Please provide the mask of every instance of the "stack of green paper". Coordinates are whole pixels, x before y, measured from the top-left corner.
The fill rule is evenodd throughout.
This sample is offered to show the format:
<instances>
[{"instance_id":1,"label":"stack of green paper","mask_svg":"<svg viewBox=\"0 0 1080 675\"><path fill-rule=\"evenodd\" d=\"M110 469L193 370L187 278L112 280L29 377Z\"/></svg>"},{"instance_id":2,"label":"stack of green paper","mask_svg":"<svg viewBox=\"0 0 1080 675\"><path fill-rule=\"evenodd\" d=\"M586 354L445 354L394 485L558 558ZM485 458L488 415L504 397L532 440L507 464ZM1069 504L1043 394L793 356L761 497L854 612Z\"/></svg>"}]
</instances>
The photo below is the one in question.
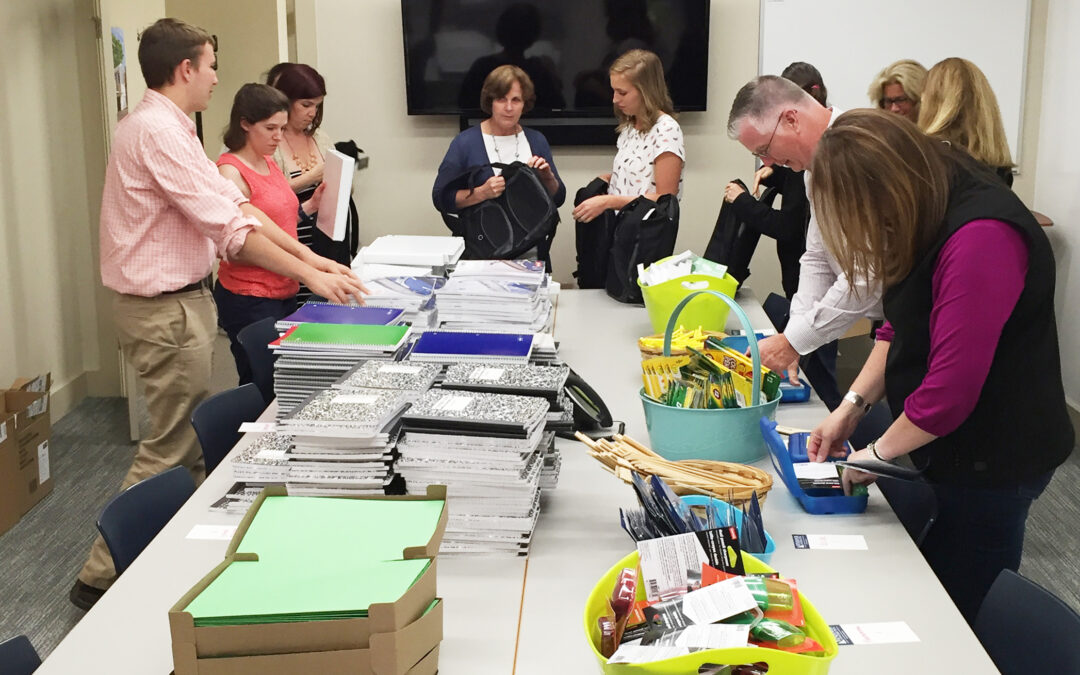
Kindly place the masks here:
<instances>
[{"instance_id":1,"label":"stack of green paper","mask_svg":"<svg viewBox=\"0 0 1080 675\"><path fill-rule=\"evenodd\" d=\"M437 527L444 507L444 501L359 500L331 498L267 497L241 541L238 552L259 554L259 561L234 561L184 609L192 615L195 626L237 625L366 617L370 604L396 602L430 566L430 559L402 560L403 549L427 544Z\"/></svg>"},{"instance_id":2,"label":"stack of green paper","mask_svg":"<svg viewBox=\"0 0 1080 675\"><path fill-rule=\"evenodd\" d=\"M392 351L396 350L406 338L410 327L403 325L393 326L301 323L281 340L280 348L285 349L291 347L302 347L308 349L322 349L345 350L360 348L371 350Z\"/></svg>"}]
</instances>

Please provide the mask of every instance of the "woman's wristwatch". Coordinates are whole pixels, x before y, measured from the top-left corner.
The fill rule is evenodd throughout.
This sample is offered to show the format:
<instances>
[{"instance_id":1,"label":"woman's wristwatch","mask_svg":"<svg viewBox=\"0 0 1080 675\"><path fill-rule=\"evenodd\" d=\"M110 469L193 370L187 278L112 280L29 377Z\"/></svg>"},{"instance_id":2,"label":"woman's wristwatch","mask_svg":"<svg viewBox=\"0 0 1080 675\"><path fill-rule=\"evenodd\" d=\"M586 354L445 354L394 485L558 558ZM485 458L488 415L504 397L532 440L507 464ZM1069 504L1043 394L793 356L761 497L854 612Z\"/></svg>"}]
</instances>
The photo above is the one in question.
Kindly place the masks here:
<instances>
[{"instance_id":1,"label":"woman's wristwatch","mask_svg":"<svg viewBox=\"0 0 1080 675\"><path fill-rule=\"evenodd\" d=\"M850 390L844 395L843 400L853 404L865 414L873 407L859 394L854 391Z\"/></svg>"},{"instance_id":2,"label":"woman's wristwatch","mask_svg":"<svg viewBox=\"0 0 1080 675\"><path fill-rule=\"evenodd\" d=\"M869 443L865 448L872 453L873 457L882 462L891 463L891 461L881 457L876 448L876 440Z\"/></svg>"}]
</instances>

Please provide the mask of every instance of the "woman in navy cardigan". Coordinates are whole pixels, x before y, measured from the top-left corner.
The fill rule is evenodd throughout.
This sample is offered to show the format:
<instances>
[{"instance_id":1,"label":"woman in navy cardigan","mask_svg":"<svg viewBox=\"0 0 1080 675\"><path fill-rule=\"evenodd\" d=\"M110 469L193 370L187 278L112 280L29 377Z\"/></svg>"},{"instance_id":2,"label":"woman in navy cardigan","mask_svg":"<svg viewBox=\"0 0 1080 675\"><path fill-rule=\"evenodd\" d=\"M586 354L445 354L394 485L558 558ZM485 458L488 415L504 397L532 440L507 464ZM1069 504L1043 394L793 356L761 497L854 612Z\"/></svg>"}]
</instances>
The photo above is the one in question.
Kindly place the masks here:
<instances>
[{"instance_id":1,"label":"woman in navy cardigan","mask_svg":"<svg viewBox=\"0 0 1080 675\"><path fill-rule=\"evenodd\" d=\"M519 124L521 115L531 109L535 101L535 89L529 76L520 68L510 65L496 67L486 78L481 93L480 108L491 117L461 133L453 139L440 165L432 192L433 203L452 232L458 235L457 214L461 209L499 196L506 189L500 170L486 167L473 174L474 187L470 187L469 176L461 175L470 168L495 163L522 162L536 169L540 179L557 206L562 206L567 192L553 163L550 146L542 134ZM550 238L537 246L537 256L550 267Z\"/></svg>"}]
</instances>

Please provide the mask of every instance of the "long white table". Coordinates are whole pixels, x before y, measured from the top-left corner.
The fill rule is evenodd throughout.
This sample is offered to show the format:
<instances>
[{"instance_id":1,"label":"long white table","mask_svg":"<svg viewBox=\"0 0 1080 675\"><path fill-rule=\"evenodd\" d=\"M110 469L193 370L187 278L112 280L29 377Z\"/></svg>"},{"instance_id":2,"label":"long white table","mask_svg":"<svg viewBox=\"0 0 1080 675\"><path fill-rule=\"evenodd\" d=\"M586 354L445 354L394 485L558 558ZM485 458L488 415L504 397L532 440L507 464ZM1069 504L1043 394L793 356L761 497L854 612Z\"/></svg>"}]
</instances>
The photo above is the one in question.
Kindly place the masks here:
<instances>
[{"instance_id":1,"label":"long white table","mask_svg":"<svg viewBox=\"0 0 1080 675\"><path fill-rule=\"evenodd\" d=\"M588 673L599 672L583 634L582 615L585 599L598 577L634 547L618 525L618 506L634 506L632 490L603 470L577 442L559 441L564 460L558 488L543 497L543 508L529 558L441 558L437 589L445 600L444 637L440 650L440 672L452 675ZM765 526L779 545L772 564L798 582L829 623L906 621L922 641L916 643L842 648L832 667L832 673L995 672L995 668L880 495L873 488L867 513L855 516L808 516L777 480L764 506ZM81 622L61 642L37 672L46 675L65 675L76 672L142 675L168 674L173 669L167 613L176 600L223 558L227 542L185 539L195 524L237 524L240 518L206 510L233 482L227 458ZM638 391L636 337L651 332L644 309L615 303L599 291L568 291L560 295L555 329L562 357L599 391L616 418L627 422L627 434L648 441ZM864 534L868 551L795 551L790 534ZM826 411L819 403L781 405L777 417L781 423L810 429ZM756 327L768 321L751 295L740 300Z\"/></svg>"}]
</instances>

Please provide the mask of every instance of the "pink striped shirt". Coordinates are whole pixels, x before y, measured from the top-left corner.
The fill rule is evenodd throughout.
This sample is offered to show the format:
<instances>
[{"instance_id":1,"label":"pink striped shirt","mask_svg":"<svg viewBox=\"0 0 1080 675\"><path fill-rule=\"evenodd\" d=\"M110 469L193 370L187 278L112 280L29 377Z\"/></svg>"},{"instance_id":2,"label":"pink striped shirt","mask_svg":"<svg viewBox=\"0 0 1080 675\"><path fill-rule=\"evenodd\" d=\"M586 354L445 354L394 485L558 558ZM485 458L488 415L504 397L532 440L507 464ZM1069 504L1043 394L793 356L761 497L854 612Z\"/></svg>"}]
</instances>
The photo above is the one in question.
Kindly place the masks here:
<instances>
[{"instance_id":1,"label":"pink striped shirt","mask_svg":"<svg viewBox=\"0 0 1080 675\"><path fill-rule=\"evenodd\" d=\"M247 201L234 183L220 175L214 163L208 159L197 137L194 123L178 106L157 91L147 90L141 102L117 126L106 174L100 217L100 254L103 285L121 293L150 297L183 287L208 275L216 257L231 259L241 250L248 232L260 223L242 213L238 206Z\"/></svg>"}]
</instances>

